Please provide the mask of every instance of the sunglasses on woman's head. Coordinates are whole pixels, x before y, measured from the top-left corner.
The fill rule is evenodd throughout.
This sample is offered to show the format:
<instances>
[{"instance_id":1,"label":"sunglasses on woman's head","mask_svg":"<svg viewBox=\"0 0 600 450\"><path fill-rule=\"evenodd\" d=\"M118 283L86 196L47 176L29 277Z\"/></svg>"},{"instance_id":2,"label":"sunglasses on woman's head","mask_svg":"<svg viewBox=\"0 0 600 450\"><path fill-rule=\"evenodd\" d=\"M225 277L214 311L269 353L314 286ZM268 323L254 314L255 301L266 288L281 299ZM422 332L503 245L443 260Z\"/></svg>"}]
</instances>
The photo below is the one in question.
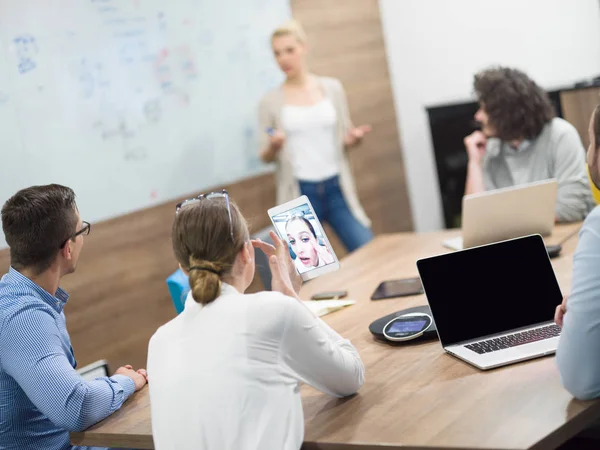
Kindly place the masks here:
<instances>
[{"instance_id":1,"label":"sunglasses on woman's head","mask_svg":"<svg viewBox=\"0 0 600 450\"><path fill-rule=\"evenodd\" d=\"M229 196L227 191L224 189L219 192L212 192L205 194L201 194L196 197L189 199L184 200L176 205L176 214L178 214L181 209L185 207L199 202L205 199L209 200L219 198L224 198L226 202L229 220L230 229L230 233L233 241L234 236L233 233L233 228Z\"/></svg>"}]
</instances>

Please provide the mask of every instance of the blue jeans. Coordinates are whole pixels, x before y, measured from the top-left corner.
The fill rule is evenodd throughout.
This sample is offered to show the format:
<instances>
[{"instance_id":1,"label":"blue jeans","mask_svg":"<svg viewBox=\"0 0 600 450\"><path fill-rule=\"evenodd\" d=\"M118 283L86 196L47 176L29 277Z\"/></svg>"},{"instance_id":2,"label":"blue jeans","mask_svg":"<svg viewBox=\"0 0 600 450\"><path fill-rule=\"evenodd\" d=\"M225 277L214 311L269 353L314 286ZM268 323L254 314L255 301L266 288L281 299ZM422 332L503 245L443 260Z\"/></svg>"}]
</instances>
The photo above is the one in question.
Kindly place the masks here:
<instances>
[{"instance_id":1,"label":"blue jeans","mask_svg":"<svg viewBox=\"0 0 600 450\"><path fill-rule=\"evenodd\" d=\"M339 177L337 176L320 182L313 182L299 181L300 189L301 193L309 198L317 216L321 222L327 222L334 230L348 251L351 252L372 240L373 236L371 230L363 225L354 217L347 204L341 191L339 183Z\"/></svg>"}]
</instances>

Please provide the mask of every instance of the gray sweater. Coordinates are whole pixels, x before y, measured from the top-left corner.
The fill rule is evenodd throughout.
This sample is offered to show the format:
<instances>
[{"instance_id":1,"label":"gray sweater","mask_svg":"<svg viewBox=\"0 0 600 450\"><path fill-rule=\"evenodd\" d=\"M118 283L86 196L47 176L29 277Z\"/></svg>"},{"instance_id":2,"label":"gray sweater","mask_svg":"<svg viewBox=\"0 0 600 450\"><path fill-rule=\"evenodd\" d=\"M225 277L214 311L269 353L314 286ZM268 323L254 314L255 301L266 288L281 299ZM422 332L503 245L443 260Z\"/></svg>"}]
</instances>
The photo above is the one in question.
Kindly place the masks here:
<instances>
[{"instance_id":1,"label":"gray sweater","mask_svg":"<svg viewBox=\"0 0 600 450\"><path fill-rule=\"evenodd\" d=\"M554 178L558 181L558 191L556 209L556 215L559 221L568 222L583 220L594 204L587 176L585 161L585 151L578 133L571 124L561 118L553 118L536 138L518 150L511 149L506 143L496 138L489 139L483 161L484 183L487 190L502 188Z\"/></svg>"}]
</instances>

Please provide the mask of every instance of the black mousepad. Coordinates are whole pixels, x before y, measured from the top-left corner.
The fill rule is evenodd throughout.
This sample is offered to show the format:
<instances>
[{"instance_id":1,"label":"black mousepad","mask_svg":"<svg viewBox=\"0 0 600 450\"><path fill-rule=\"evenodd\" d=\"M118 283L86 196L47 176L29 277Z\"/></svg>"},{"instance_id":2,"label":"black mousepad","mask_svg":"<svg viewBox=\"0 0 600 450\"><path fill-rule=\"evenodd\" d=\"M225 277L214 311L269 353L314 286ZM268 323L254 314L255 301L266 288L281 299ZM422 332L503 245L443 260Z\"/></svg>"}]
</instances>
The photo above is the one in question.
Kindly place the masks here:
<instances>
[{"instance_id":1,"label":"black mousepad","mask_svg":"<svg viewBox=\"0 0 600 450\"><path fill-rule=\"evenodd\" d=\"M378 339L390 344L404 344L414 342L418 342L426 340L438 339L436 325L430 310L429 306L419 306L399 311L376 320L369 325L369 331ZM383 333L384 328L390 321L396 317L404 315L409 313L425 313L432 317L432 323L428 329L420 337L404 342L393 342L386 339Z\"/></svg>"}]
</instances>

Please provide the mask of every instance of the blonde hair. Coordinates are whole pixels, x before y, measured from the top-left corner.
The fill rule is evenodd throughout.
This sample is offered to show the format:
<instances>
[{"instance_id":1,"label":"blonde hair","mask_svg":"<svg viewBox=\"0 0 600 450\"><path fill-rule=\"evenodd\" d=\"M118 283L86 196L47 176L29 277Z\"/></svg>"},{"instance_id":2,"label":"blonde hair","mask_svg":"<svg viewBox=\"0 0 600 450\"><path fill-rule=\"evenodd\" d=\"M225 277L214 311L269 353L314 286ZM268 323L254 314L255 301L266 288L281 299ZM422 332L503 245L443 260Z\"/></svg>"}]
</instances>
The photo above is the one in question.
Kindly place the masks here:
<instances>
[{"instance_id":1,"label":"blonde hair","mask_svg":"<svg viewBox=\"0 0 600 450\"><path fill-rule=\"evenodd\" d=\"M221 279L223 275L230 273L232 267L238 254L249 239L248 227L246 221L235 203L230 202L231 216L231 226L225 198L204 199L191 205L185 206L179 211L174 220L172 231L172 241L175 257L183 269L189 273L189 281L192 294L195 301L204 305L212 302L221 294ZM233 230L233 238L230 231Z\"/></svg>"},{"instance_id":2,"label":"blonde hair","mask_svg":"<svg viewBox=\"0 0 600 450\"><path fill-rule=\"evenodd\" d=\"M271 36L271 40L277 37L292 35L302 44L306 44L307 40L306 34L303 28L300 23L293 19L282 24L274 30Z\"/></svg>"}]
</instances>

